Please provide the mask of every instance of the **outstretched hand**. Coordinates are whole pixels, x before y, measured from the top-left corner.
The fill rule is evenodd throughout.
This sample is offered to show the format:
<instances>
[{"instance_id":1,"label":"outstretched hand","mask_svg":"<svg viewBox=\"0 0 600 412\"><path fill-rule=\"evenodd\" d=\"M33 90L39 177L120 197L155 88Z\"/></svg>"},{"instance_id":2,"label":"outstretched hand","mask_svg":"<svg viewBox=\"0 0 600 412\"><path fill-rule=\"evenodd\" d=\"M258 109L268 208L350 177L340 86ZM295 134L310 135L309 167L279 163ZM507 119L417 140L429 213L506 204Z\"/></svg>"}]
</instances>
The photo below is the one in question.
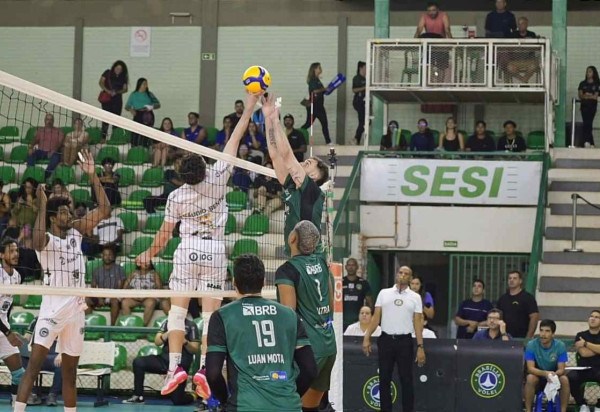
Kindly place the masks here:
<instances>
[{"instance_id":1,"label":"outstretched hand","mask_svg":"<svg viewBox=\"0 0 600 412\"><path fill-rule=\"evenodd\" d=\"M278 118L279 114L279 110L276 104L276 96L270 92L267 96L263 95L261 99L262 107L262 111L265 117L271 117Z\"/></svg>"},{"instance_id":2,"label":"outstretched hand","mask_svg":"<svg viewBox=\"0 0 600 412\"><path fill-rule=\"evenodd\" d=\"M260 98L262 97L264 93L256 93L258 94L247 93L245 105L246 108L248 108L253 111Z\"/></svg>"},{"instance_id":3,"label":"outstretched hand","mask_svg":"<svg viewBox=\"0 0 600 412\"><path fill-rule=\"evenodd\" d=\"M41 183L37 185L36 193L36 197L39 201L40 203L45 205L47 201L47 197L45 184Z\"/></svg>"},{"instance_id":4,"label":"outstretched hand","mask_svg":"<svg viewBox=\"0 0 600 412\"><path fill-rule=\"evenodd\" d=\"M95 174L95 163L92 153L87 149L82 149L78 155L78 163L83 172L89 175Z\"/></svg>"}]
</instances>

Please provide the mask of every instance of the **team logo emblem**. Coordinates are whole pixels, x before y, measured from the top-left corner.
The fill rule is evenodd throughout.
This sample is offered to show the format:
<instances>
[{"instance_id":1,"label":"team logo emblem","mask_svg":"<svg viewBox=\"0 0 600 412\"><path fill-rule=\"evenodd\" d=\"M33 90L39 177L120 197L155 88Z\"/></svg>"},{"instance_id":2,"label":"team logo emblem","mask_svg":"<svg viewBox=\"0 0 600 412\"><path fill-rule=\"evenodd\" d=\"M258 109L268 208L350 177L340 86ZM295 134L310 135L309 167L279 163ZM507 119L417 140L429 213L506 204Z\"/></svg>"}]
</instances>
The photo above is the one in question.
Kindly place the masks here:
<instances>
[{"instance_id":1,"label":"team logo emblem","mask_svg":"<svg viewBox=\"0 0 600 412\"><path fill-rule=\"evenodd\" d=\"M360 291L361 289L362 291L362 285L361 284L357 284L356 287L356 289Z\"/></svg>"},{"instance_id":2,"label":"team logo emblem","mask_svg":"<svg viewBox=\"0 0 600 412\"><path fill-rule=\"evenodd\" d=\"M403 300L401 299L396 299L394 302L395 305L398 306L402 306L403 304Z\"/></svg>"},{"instance_id":3,"label":"team logo emblem","mask_svg":"<svg viewBox=\"0 0 600 412\"><path fill-rule=\"evenodd\" d=\"M46 327L40 329L39 334L42 337L47 337L49 335L49 331Z\"/></svg>"},{"instance_id":4,"label":"team logo emblem","mask_svg":"<svg viewBox=\"0 0 600 412\"><path fill-rule=\"evenodd\" d=\"M274 371L270 373L270 377L272 381L286 381L287 379L287 373L284 371Z\"/></svg>"},{"instance_id":5,"label":"team logo emblem","mask_svg":"<svg viewBox=\"0 0 600 412\"><path fill-rule=\"evenodd\" d=\"M367 406L375 410L380 410L380 395L379 376L373 376L366 381L363 387L362 394L363 392L363 399ZM397 397L397 389L396 384L392 381L391 385L392 403L393 405L396 401Z\"/></svg>"},{"instance_id":6,"label":"team logo emblem","mask_svg":"<svg viewBox=\"0 0 600 412\"><path fill-rule=\"evenodd\" d=\"M78 247L77 246L77 242L75 238L71 238L70 241L70 246L74 248Z\"/></svg>"},{"instance_id":7,"label":"team logo emblem","mask_svg":"<svg viewBox=\"0 0 600 412\"><path fill-rule=\"evenodd\" d=\"M255 314L254 307L255 306L242 306L242 312L243 316L252 316Z\"/></svg>"},{"instance_id":8,"label":"team logo emblem","mask_svg":"<svg viewBox=\"0 0 600 412\"><path fill-rule=\"evenodd\" d=\"M194 252L189 255L189 260L194 262L198 260L198 254Z\"/></svg>"},{"instance_id":9,"label":"team logo emblem","mask_svg":"<svg viewBox=\"0 0 600 412\"><path fill-rule=\"evenodd\" d=\"M486 363L478 366L473 370L471 377L471 386L474 392L480 397L488 399L498 397L502 392L505 385L505 375L501 368L494 364L490 363Z\"/></svg>"},{"instance_id":10,"label":"team logo emblem","mask_svg":"<svg viewBox=\"0 0 600 412\"><path fill-rule=\"evenodd\" d=\"M72 273L72 275L75 280L79 280L80 276L80 274L79 270L74 270Z\"/></svg>"}]
</instances>

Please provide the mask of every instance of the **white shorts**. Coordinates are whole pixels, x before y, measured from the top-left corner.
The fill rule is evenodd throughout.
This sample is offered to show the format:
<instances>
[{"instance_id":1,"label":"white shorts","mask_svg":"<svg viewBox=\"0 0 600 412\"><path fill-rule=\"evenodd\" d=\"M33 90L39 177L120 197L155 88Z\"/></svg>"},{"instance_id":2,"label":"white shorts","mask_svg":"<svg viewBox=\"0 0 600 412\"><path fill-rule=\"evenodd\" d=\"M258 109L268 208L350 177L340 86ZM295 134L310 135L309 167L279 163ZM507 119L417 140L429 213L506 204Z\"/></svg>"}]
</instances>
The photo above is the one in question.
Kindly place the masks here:
<instances>
[{"instance_id":1,"label":"white shorts","mask_svg":"<svg viewBox=\"0 0 600 412\"><path fill-rule=\"evenodd\" d=\"M85 321L85 316L83 311L79 311L71 317L61 321L57 321L54 319L44 317L41 314L36 324L34 335L34 342L49 349L57 338L57 352L76 357L80 356L83 349Z\"/></svg>"},{"instance_id":2,"label":"white shorts","mask_svg":"<svg viewBox=\"0 0 600 412\"><path fill-rule=\"evenodd\" d=\"M176 291L223 291L227 274L227 259L225 245L224 241L211 240L207 240L197 236L192 236L188 238L184 238L174 253L174 265L169 284L170 289Z\"/></svg>"},{"instance_id":3,"label":"white shorts","mask_svg":"<svg viewBox=\"0 0 600 412\"><path fill-rule=\"evenodd\" d=\"M20 353L19 348L11 345L7 338L4 334L0 333L0 360L3 360L13 355L18 354Z\"/></svg>"}]
</instances>

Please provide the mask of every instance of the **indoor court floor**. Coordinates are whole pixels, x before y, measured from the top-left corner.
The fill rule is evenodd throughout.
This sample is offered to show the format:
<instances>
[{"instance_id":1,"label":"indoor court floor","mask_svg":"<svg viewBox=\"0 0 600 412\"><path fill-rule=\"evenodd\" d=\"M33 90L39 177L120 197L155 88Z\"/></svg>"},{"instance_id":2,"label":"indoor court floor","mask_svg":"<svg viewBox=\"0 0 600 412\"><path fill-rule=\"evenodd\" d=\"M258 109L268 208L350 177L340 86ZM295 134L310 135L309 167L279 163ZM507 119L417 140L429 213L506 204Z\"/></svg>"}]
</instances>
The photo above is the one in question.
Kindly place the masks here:
<instances>
[{"instance_id":1,"label":"indoor court floor","mask_svg":"<svg viewBox=\"0 0 600 412\"><path fill-rule=\"evenodd\" d=\"M80 396L77 407L77 412L107 412L116 410L117 406L120 412L192 412L197 410L197 404L192 404L184 406L174 406L169 400L148 399L145 404L138 405L126 404L121 404L122 398L108 397L110 404L106 406L94 408L93 403L93 397ZM59 412L63 410L63 404L60 399L57 407L49 407L44 405L34 406L28 406L26 411L37 412ZM8 412L12 410L9 400L3 396L0 399L0 412Z\"/></svg>"}]
</instances>

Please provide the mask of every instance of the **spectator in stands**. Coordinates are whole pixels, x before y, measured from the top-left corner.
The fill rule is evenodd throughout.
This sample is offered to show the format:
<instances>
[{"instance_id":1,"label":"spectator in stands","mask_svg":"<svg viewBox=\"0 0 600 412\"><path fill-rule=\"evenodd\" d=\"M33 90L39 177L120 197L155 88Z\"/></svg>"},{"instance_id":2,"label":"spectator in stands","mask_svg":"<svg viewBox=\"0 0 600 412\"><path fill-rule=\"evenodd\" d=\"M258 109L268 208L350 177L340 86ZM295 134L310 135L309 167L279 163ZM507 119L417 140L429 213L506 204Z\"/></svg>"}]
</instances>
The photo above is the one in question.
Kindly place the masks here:
<instances>
[{"instance_id":1,"label":"spectator in stands","mask_svg":"<svg viewBox=\"0 0 600 412\"><path fill-rule=\"evenodd\" d=\"M242 115L245 109L243 100L236 100L234 106L234 112L228 115L228 116L231 120L231 129L234 130Z\"/></svg>"},{"instance_id":2,"label":"spectator in stands","mask_svg":"<svg viewBox=\"0 0 600 412\"><path fill-rule=\"evenodd\" d=\"M48 197L48 199L59 197L69 200L69 208L74 212L74 204L72 196L65 185L63 181L59 178L55 178L52 182L52 189Z\"/></svg>"},{"instance_id":3,"label":"spectator in stands","mask_svg":"<svg viewBox=\"0 0 600 412\"><path fill-rule=\"evenodd\" d=\"M167 199L170 193L183 184L179 174L179 168L181 164L181 157L175 159L174 169L165 170L164 174L163 193L158 196L151 196L144 198L143 202L146 213L155 213L157 207L166 205Z\"/></svg>"},{"instance_id":4,"label":"spectator in stands","mask_svg":"<svg viewBox=\"0 0 600 412\"><path fill-rule=\"evenodd\" d=\"M231 117L226 115L223 119L223 128L217 133L214 150L222 151L225 145L229 139L233 130Z\"/></svg>"},{"instance_id":5,"label":"spectator in stands","mask_svg":"<svg viewBox=\"0 0 600 412\"><path fill-rule=\"evenodd\" d=\"M512 339L511 335L506 332L506 324L503 320L503 315L501 310L497 309L491 309L488 313L486 318L488 328L477 331L473 336L472 339L477 340L500 340L507 341Z\"/></svg>"},{"instance_id":6,"label":"spectator in stands","mask_svg":"<svg viewBox=\"0 0 600 412\"><path fill-rule=\"evenodd\" d=\"M536 57L536 52L531 50L528 51L526 50L516 50L510 54L510 61L507 63L506 68L508 73L511 77L516 79L521 83L528 83L531 77L538 72L540 56ZM518 29L514 31L512 37L520 39L533 38L539 37L535 33L528 30L528 20L525 16L518 19Z\"/></svg>"},{"instance_id":7,"label":"spectator in stands","mask_svg":"<svg viewBox=\"0 0 600 412\"><path fill-rule=\"evenodd\" d=\"M434 302L433 298L430 293L425 290L425 285L422 277L415 275L412 279L410 283L410 288L415 292L421 296L423 304L423 313L426 320L431 320L435 317Z\"/></svg>"},{"instance_id":8,"label":"spectator in stands","mask_svg":"<svg viewBox=\"0 0 600 412\"><path fill-rule=\"evenodd\" d=\"M345 264L346 274L343 278L342 287L343 301L343 324L344 330L353 323L359 320L359 313L364 305L368 306L369 308L373 308L373 296L370 284L367 280L358 276L359 265L357 260L353 258L349 258Z\"/></svg>"},{"instance_id":9,"label":"spectator in stands","mask_svg":"<svg viewBox=\"0 0 600 412\"><path fill-rule=\"evenodd\" d=\"M462 133L458 131L456 121L453 117L449 117L446 122L446 128L445 132L440 134L439 138L439 142L438 149L446 151L464 151L465 149L464 137Z\"/></svg>"},{"instance_id":10,"label":"spectator in stands","mask_svg":"<svg viewBox=\"0 0 600 412\"><path fill-rule=\"evenodd\" d=\"M256 190L254 191L255 203L254 214L262 214L269 216L274 212L282 208L283 204L281 197L283 189L281 185L277 179L266 175L259 174L255 179L253 183ZM266 163L265 167L273 169L272 163Z\"/></svg>"},{"instance_id":11,"label":"spectator in stands","mask_svg":"<svg viewBox=\"0 0 600 412\"><path fill-rule=\"evenodd\" d=\"M61 152L64 139L64 135L61 129L54 126L54 116L50 113L46 113L44 121L44 127L38 128L35 135L34 141L29 144L27 163L27 167L33 167L38 160L47 159L49 162L45 172L45 178L48 179L61 160Z\"/></svg>"},{"instance_id":12,"label":"spectator in stands","mask_svg":"<svg viewBox=\"0 0 600 412\"><path fill-rule=\"evenodd\" d=\"M308 130L316 118L319 120L321 124L323 134L326 144L330 144L331 142L328 126L328 121L326 111L324 105L324 94L327 89L322 83L320 79L322 72L322 68L320 63L316 62L310 65L307 77L308 90L310 98L312 99L312 116L311 113L311 107L307 105L307 118L305 124L301 127Z\"/></svg>"},{"instance_id":13,"label":"spectator in stands","mask_svg":"<svg viewBox=\"0 0 600 412\"><path fill-rule=\"evenodd\" d=\"M75 205L74 216L76 219L80 219L84 217L87 212L87 205L83 202L77 202Z\"/></svg>"},{"instance_id":14,"label":"spectator in stands","mask_svg":"<svg viewBox=\"0 0 600 412\"><path fill-rule=\"evenodd\" d=\"M125 272L121 266L115 263L115 249L110 245L105 245L102 250L102 259L103 265L97 268L92 274L91 288L123 289L126 278ZM85 313L90 315L96 308L109 306L111 315L111 325L115 326L120 308L120 299L116 298L86 297L86 303L88 307Z\"/></svg>"},{"instance_id":15,"label":"spectator in stands","mask_svg":"<svg viewBox=\"0 0 600 412\"><path fill-rule=\"evenodd\" d=\"M569 384L572 395L578 407L580 407L579 412L590 412L590 409L586 403L584 398L585 382L595 382L600 385L600 310L593 310L588 319L588 330L578 332L575 337L575 347L577 351L577 366L590 369L578 370L571 370L568 374ZM600 398L594 410L600 412Z\"/></svg>"},{"instance_id":16,"label":"spectator in stands","mask_svg":"<svg viewBox=\"0 0 600 412\"><path fill-rule=\"evenodd\" d=\"M74 129L65 136L62 163L67 166L72 166L76 163L78 152L89 147L89 136L84 127L83 120L80 118L76 118L73 123Z\"/></svg>"},{"instance_id":17,"label":"spectator in stands","mask_svg":"<svg viewBox=\"0 0 600 412\"><path fill-rule=\"evenodd\" d=\"M365 120L365 102L366 80L366 63L363 61L359 61L357 65L357 71L352 82L352 92L354 93L353 102L353 107L356 111L358 116L358 125L355 134L355 140L357 145L359 145L364 132Z\"/></svg>"},{"instance_id":18,"label":"spectator in stands","mask_svg":"<svg viewBox=\"0 0 600 412\"><path fill-rule=\"evenodd\" d=\"M48 350L48 354L41 367L41 371L53 372L52 384L45 402L46 406L57 406L58 395L62 392L62 371L61 367L62 361L61 354L56 351L57 341L56 340ZM29 347L34 345L34 335L35 328L38 318L36 317L30 324L24 337L25 339L30 340L30 345L21 345L21 355L23 367L27 368L31 355ZM41 398L35 393L31 393L27 401L27 405L40 405L43 403Z\"/></svg>"},{"instance_id":19,"label":"spectator in stands","mask_svg":"<svg viewBox=\"0 0 600 412\"><path fill-rule=\"evenodd\" d=\"M428 123L426 119L422 118L417 123L418 128L418 132L414 133L411 137L410 146L410 151L431 151L435 150L436 146L433 135L431 131L428 126Z\"/></svg>"},{"instance_id":20,"label":"spectator in stands","mask_svg":"<svg viewBox=\"0 0 600 412\"><path fill-rule=\"evenodd\" d=\"M102 171L98 173L99 179L112 206L121 205L121 195L119 191L119 185L120 175L114 171L115 160L106 157L102 162ZM91 196L92 203L97 203L94 190L92 191Z\"/></svg>"},{"instance_id":21,"label":"spectator in stands","mask_svg":"<svg viewBox=\"0 0 600 412\"><path fill-rule=\"evenodd\" d=\"M254 178L254 173L244 168L234 167L232 175L232 182L233 186L247 193L252 186ZM260 164L261 160L260 158L255 158L249 155L249 150L246 144L241 143L239 147L238 152L238 158Z\"/></svg>"},{"instance_id":22,"label":"spectator in stands","mask_svg":"<svg viewBox=\"0 0 600 412\"><path fill-rule=\"evenodd\" d=\"M515 338L525 338L532 339L539 319L539 312L536 300L533 295L522 289L523 276L520 271L515 270L508 274L508 291L499 298L497 302L496 307L502 311L505 320L507 324L507 332Z\"/></svg>"},{"instance_id":23,"label":"spectator in stands","mask_svg":"<svg viewBox=\"0 0 600 412\"><path fill-rule=\"evenodd\" d=\"M456 339L472 339L480 326L486 326L486 321L488 314L493 308L492 302L484 298L485 285L482 279L476 278L472 284L472 293L471 298L464 300L461 304L455 316L454 321L458 327Z\"/></svg>"},{"instance_id":24,"label":"spectator in stands","mask_svg":"<svg viewBox=\"0 0 600 412\"><path fill-rule=\"evenodd\" d=\"M382 136L380 144L380 151L391 151L406 150L408 146L405 137L401 133L398 122L393 120L389 122L387 129L386 134Z\"/></svg>"},{"instance_id":25,"label":"spectator in stands","mask_svg":"<svg viewBox=\"0 0 600 412\"><path fill-rule=\"evenodd\" d=\"M261 159L261 164L264 159L267 148L265 136L260 132L256 124L252 122L249 122L248 129L243 141L249 149L249 155L252 157L257 157Z\"/></svg>"},{"instance_id":26,"label":"spectator in stands","mask_svg":"<svg viewBox=\"0 0 600 412\"><path fill-rule=\"evenodd\" d=\"M436 2L428 2L426 12L421 15L414 37L417 38L422 37L425 31L428 37L448 38L452 38L451 27L447 13L440 11L439 6Z\"/></svg>"},{"instance_id":27,"label":"spectator in stands","mask_svg":"<svg viewBox=\"0 0 600 412\"><path fill-rule=\"evenodd\" d=\"M491 38L512 38L515 31L517 30L516 21L514 14L507 10L507 4L506 0L496 0L495 3L496 9L487 15L485 25L486 37Z\"/></svg>"},{"instance_id":28,"label":"spectator in stands","mask_svg":"<svg viewBox=\"0 0 600 412\"><path fill-rule=\"evenodd\" d=\"M8 238L15 239L18 237L21 229L17 223L17 219L16 216L12 215L9 214L9 218L6 226L0 235L0 239Z\"/></svg>"},{"instance_id":29,"label":"spectator in stands","mask_svg":"<svg viewBox=\"0 0 600 412\"><path fill-rule=\"evenodd\" d=\"M364 305L366 306L361 307L358 314L358 321L349 325L345 327L344 336L363 336L368 328L372 318L372 311L371 306ZM371 336L377 337L381 335L381 327L377 325L375 332Z\"/></svg>"},{"instance_id":30,"label":"spectator in stands","mask_svg":"<svg viewBox=\"0 0 600 412\"><path fill-rule=\"evenodd\" d=\"M139 78L136 84L136 88L134 92L130 94L125 107L133 116L134 121L149 127L153 127L155 122L154 110L161 108L160 102L156 97L149 89L149 85L147 79L143 78ZM131 133L131 145L149 147L152 140L137 133Z\"/></svg>"},{"instance_id":31,"label":"spectator in stands","mask_svg":"<svg viewBox=\"0 0 600 412\"><path fill-rule=\"evenodd\" d=\"M517 126L515 122L511 120L506 120L503 125L504 131L503 135L499 138L497 147L498 151L517 152L522 152L527 150L526 144L524 139L516 130Z\"/></svg>"},{"instance_id":32,"label":"spectator in stands","mask_svg":"<svg viewBox=\"0 0 600 412\"><path fill-rule=\"evenodd\" d=\"M204 127L199 124L199 114L191 111L188 115L188 121L189 127L184 129L181 137L188 141L205 146L208 144L207 139L207 133Z\"/></svg>"},{"instance_id":33,"label":"spectator in stands","mask_svg":"<svg viewBox=\"0 0 600 412\"><path fill-rule=\"evenodd\" d=\"M525 406L527 412L532 412L533 403L536 393L543 390L547 383L558 380L560 383L560 389L559 391L561 412L566 412L569 401L570 388L565 369L568 358L566 347L562 341L554 339L554 335L556 331L556 325L553 320L545 319L540 322L539 332L539 337L533 339L527 343L525 351L525 357L527 372L525 388L524 392L525 396Z\"/></svg>"},{"instance_id":34,"label":"spectator in stands","mask_svg":"<svg viewBox=\"0 0 600 412\"><path fill-rule=\"evenodd\" d=\"M33 247L33 235L32 226L26 223L21 229L17 238L19 249L19 261L16 267L17 270L20 274L22 279L27 279L34 280L41 279L41 265L38 259L36 252Z\"/></svg>"},{"instance_id":35,"label":"spectator in stands","mask_svg":"<svg viewBox=\"0 0 600 412\"><path fill-rule=\"evenodd\" d=\"M160 326L160 331L156 334L154 342L155 345L162 348L161 354L137 357L133 360L134 386L134 393L132 397L122 402L129 404L144 404L144 380L146 374L158 374L163 375L167 373L169 362L169 333L167 327L167 320ZM196 324L192 321L185 319L185 335L183 346L182 356L180 365L185 371L189 370L194 360L194 356L198 356L200 349L200 341L201 331L199 331ZM187 405L197 400L194 394L185 392L187 381L180 384L170 396L173 404L177 406Z\"/></svg>"},{"instance_id":36,"label":"spectator in stands","mask_svg":"<svg viewBox=\"0 0 600 412\"><path fill-rule=\"evenodd\" d=\"M135 271L127 278L122 289L131 289L142 290L159 289L163 288L162 282L158 273L154 270L154 266L151 264L147 266L137 266ZM164 312L166 316L170 307L168 299L158 299L149 297L147 298L126 298L122 300L122 315L129 315L134 307L140 306L144 306L144 325L148 326L152 318L154 310L158 305Z\"/></svg>"},{"instance_id":37,"label":"spectator in stands","mask_svg":"<svg viewBox=\"0 0 600 412\"><path fill-rule=\"evenodd\" d=\"M105 247L109 247L117 253L121 252L124 230L124 225L122 220L116 213L115 209L108 218L101 220L99 224L94 228L90 240L90 246L87 255L92 256L97 255L103 251Z\"/></svg>"},{"instance_id":38,"label":"spectator in stands","mask_svg":"<svg viewBox=\"0 0 600 412\"><path fill-rule=\"evenodd\" d=\"M111 96L110 102L102 103L102 109L120 116L122 111L123 103L122 95L128 92L128 83L129 81L127 65L121 60L117 60L113 64L111 68L104 71L99 81L100 88ZM109 124L102 122L102 142L106 141Z\"/></svg>"},{"instance_id":39,"label":"spectator in stands","mask_svg":"<svg viewBox=\"0 0 600 412\"><path fill-rule=\"evenodd\" d=\"M262 110L262 108L260 107L252 113L251 123L257 124L256 125L259 132L260 133L264 135L266 134L264 113L263 115Z\"/></svg>"},{"instance_id":40,"label":"spectator in stands","mask_svg":"<svg viewBox=\"0 0 600 412\"><path fill-rule=\"evenodd\" d=\"M26 178L21 185L19 189L18 195L11 212L11 215L15 217L17 226L21 227L26 224L34 226L37 215L38 209L36 197L37 183L33 178Z\"/></svg>"},{"instance_id":41,"label":"spectator in stands","mask_svg":"<svg viewBox=\"0 0 600 412\"><path fill-rule=\"evenodd\" d=\"M169 155L172 150L170 145L162 142L154 141L153 146L153 159L152 163L153 167L162 167L166 166ZM167 117L162 120L159 130L170 135L175 137L179 137L178 133L174 129L173 123L171 118Z\"/></svg>"},{"instance_id":42,"label":"spectator in stands","mask_svg":"<svg viewBox=\"0 0 600 412\"><path fill-rule=\"evenodd\" d=\"M1 179L0 181L0 233L2 233L6 227L8 223L10 216L11 206L11 202L9 194L3 191L4 183Z\"/></svg>"},{"instance_id":43,"label":"spectator in stands","mask_svg":"<svg viewBox=\"0 0 600 412\"><path fill-rule=\"evenodd\" d=\"M474 134L470 136L468 140L466 146L466 151L479 152L492 152L496 150L496 145L493 138L490 133L486 129L486 123L480 119L476 124Z\"/></svg>"},{"instance_id":44,"label":"spectator in stands","mask_svg":"<svg viewBox=\"0 0 600 412\"><path fill-rule=\"evenodd\" d=\"M587 148L594 147L594 138L592 132L594 119L597 109L597 101L600 90L600 78L597 70L595 66L587 66L585 78L579 85L578 90L579 99L581 100L580 107L583 125L582 134L583 132L584 146Z\"/></svg>"},{"instance_id":45,"label":"spectator in stands","mask_svg":"<svg viewBox=\"0 0 600 412\"><path fill-rule=\"evenodd\" d=\"M306 140L304 136L300 130L294 128L295 118L290 114L286 114L283 119L284 121L285 132L289 143L294 155L299 162L303 162L305 154L307 150L307 144Z\"/></svg>"}]
</instances>

